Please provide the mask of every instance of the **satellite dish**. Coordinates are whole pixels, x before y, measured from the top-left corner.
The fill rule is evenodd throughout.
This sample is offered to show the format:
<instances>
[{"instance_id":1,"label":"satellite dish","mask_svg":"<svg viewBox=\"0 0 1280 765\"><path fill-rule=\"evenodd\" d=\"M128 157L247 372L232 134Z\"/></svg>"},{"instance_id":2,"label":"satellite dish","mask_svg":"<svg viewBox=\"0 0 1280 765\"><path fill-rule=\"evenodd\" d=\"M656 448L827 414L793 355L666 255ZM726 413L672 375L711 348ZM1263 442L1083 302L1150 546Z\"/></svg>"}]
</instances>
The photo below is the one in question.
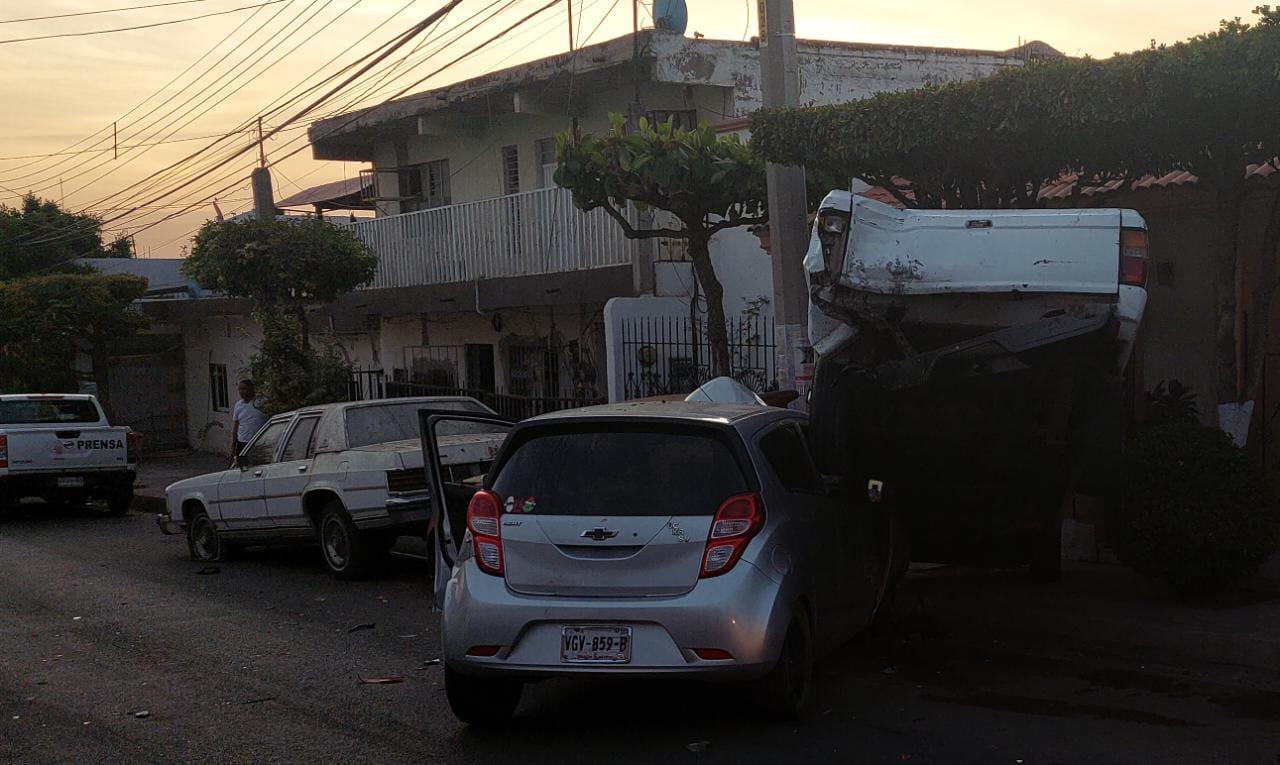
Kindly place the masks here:
<instances>
[{"instance_id":1,"label":"satellite dish","mask_svg":"<svg viewBox=\"0 0 1280 765\"><path fill-rule=\"evenodd\" d=\"M682 35L686 30L688 21L688 13L685 0L654 0L652 12L655 28Z\"/></svg>"}]
</instances>

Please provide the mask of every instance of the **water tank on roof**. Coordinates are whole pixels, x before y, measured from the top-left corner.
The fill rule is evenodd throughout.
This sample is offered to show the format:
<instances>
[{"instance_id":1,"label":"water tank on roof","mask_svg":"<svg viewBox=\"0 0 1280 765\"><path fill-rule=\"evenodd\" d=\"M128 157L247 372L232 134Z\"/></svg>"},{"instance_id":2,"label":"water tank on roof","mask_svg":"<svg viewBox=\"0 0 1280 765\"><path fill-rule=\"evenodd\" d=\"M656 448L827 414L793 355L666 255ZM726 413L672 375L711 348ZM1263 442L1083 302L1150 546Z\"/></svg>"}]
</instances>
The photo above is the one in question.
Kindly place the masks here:
<instances>
[{"instance_id":1,"label":"water tank on roof","mask_svg":"<svg viewBox=\"0 0 1280 765\"><path fill-rule=\"evenodd\" d=\"M678 34L682 34L687 30L688 14L685 0L654 0L652 11L655 27L661 30L668 31Z\"/></svg>"}]
</instances>

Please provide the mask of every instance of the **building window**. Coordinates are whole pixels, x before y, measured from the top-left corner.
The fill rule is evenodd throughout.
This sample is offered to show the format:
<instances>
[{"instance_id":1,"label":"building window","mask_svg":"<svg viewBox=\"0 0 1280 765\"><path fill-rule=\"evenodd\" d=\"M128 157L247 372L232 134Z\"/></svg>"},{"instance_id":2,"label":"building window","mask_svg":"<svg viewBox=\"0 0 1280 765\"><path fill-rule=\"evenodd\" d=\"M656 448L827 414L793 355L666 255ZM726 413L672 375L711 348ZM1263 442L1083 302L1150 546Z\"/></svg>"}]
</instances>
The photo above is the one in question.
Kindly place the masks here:
<instances>
[{"instance_id":1,"label":"building window","mask_svg":"<svg viewBox=\"0 0 1280 765\"><path fill-rule=\"evenodd\" d=\"M505 195L518 194L520 189L518 147L514 145L503 146L501 150L502 174L502 193Z\"/></svg>"},{"instance_id":2,"label":"building window","mask_svg":"<svg viewBox=\"0 0 1280 765\"><path fill-rule=\"evenodd\" d=\"M675 129L694 130L698 125L697 112L693 109L687 110L653 110L648 113L648 118L651 125L655 127L665 123L669 118L672 122Z\"/></svg>"},{"instance_id":3,"label":"building window","mask_svg":"<svg viewBox=\"0 0 1280 765\"><path fill-rule=\"evenodd\" d=\"M538 188L550 188L555 185L554 176L557 165L554 138L546 138L535 141L536 158L538 163L538 173L537 178Z\"/></svg>"},{"instance_id":4,"label":"building window","mask_svg":"<svg viewBox=\"0 0 1280 765\"><path fill-rule=\"evenodd\" d=\"M447 158L426 163L424 170L426 185L426 202L428 208L451 205L449 162Z\"/></svg>"},{"instance_id":5,"label":"building window","mask_svg":"<svg viewBox=\"0 0 1280 765\"><path fill-rule=\"evenodd\" d=\"M423 190L421 168L416 166L398 170L398 198L415 200L421 199Z\"/></svg>"},{"instance_id":6,"label":"building window","mask_svg":"<svg viewBox=\"0 0 1280 765\"><path fill-rule=\"evenodd\" d=\"M209 368L209 379L212 410L224 412L229 410L229 395L228 378L226 365L210 363Z\"/></svg>"}]
</instances>

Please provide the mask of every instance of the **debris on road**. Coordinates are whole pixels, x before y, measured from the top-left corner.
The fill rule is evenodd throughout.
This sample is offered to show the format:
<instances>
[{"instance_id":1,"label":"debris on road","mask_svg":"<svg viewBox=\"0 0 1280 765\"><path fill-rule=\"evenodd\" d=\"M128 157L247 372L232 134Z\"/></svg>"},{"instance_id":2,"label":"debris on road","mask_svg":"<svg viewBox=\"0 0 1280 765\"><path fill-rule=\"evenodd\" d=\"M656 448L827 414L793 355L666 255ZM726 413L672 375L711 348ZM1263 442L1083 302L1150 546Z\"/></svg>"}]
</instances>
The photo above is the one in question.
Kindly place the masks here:
<instances>
[{"instance_id":1,"label":"debris on road","mask_svg":"<svg viewBox=\"0 0 1280 765\"><path fill-rule=\"evenodd\" d=\"M402 676L370 677L369 678L358 676L358 684L393 684L402 683L406 679Z\"/></svg>"},{"instance_id":2,"label":"debris on road","mask_svg":"<svg viewBox=\"0 0 1280 765\"><path fill-rule=\"evenodd\" d=\"M369 622L355 625L348 630L348 634L354 633L359 631L368 630L376 629L376 622Z\"/></svg>"},{"instance_id":3,"label":"debris on road","mask_svg":"<svg viewBox=\"0 0 1280 765\"><path fill-rule=\"evenodd\" d=\"M136 712L135 712L133 716L138 719L142 719L149 718L151 715L150 711L146 710L141 710Z\"/></svg>"}]
</instances>

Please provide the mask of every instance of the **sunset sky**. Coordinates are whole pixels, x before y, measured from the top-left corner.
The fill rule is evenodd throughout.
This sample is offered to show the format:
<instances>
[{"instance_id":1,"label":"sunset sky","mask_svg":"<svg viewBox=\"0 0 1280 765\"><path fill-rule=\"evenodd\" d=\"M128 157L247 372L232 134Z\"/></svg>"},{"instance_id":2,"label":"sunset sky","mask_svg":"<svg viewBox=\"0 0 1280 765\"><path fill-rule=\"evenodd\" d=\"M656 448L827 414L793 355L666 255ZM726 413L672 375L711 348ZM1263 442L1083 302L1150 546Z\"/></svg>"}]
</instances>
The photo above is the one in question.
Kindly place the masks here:
<instances>
[{"instance_id":1,"label":"sunset sky","mask_svg":"<svg viewBox=\"0 0 1280 765\"><path fill-rule=\"evenodd\" d=\"M200 163L145 187L149 192L130 199L129 186L210 143L300 84L308 85L398 34L442 4L442 0L183 0L164 7L14 23L7 20L158 4L166 0L0 0L0 204L14 205L26 190L108 218L148 201L252 140L249 132L225 142ZM794 0L800 37L1005 50L1023 41L1039 38L1067 54L1102 57L1159 42L1172 42L1215 27L1221 18L1249 15L1257 0L1077 0L1071 3L1040 0L874 2L870 0ZM454 56L543 4L541 0L517 0L487 25L458 40L472 15L490 7L490 0L465 0L407 68L375 89L353 88L347 100L371 105L451 57L431 47L443 42ZM568 49L563 7L540 16L492 48L448 70L422 89ZM756 33L755 0L689 0L689 29L713 38L741 39ZM304 187L357 174L358 165L313 161L306 149L273 166L278 198ZM626 33L631 28L631 6L621 0L573 0L579 36L597 42ZM140 256L175 257L194 230L214 213L204 205L137 234ZM107 227L134 231L203 199L199 185L136 211ZM20 38L118 28L239 10L175 25L108 34L13 42ZM268 155L278 157L303 147L304 130L293 128L268 145ZM248 207L247 184L219 196L225 213ZM250 152L209 177L248 173L257 155ZM119 124L118 143L122 148L183 138L192 140L122 149L118 161L111 156L111 123ZM355 43L351 51L326 66L327 62ZM81 153L38 156L68 150Z\"/></svg>"}]
</instances>

